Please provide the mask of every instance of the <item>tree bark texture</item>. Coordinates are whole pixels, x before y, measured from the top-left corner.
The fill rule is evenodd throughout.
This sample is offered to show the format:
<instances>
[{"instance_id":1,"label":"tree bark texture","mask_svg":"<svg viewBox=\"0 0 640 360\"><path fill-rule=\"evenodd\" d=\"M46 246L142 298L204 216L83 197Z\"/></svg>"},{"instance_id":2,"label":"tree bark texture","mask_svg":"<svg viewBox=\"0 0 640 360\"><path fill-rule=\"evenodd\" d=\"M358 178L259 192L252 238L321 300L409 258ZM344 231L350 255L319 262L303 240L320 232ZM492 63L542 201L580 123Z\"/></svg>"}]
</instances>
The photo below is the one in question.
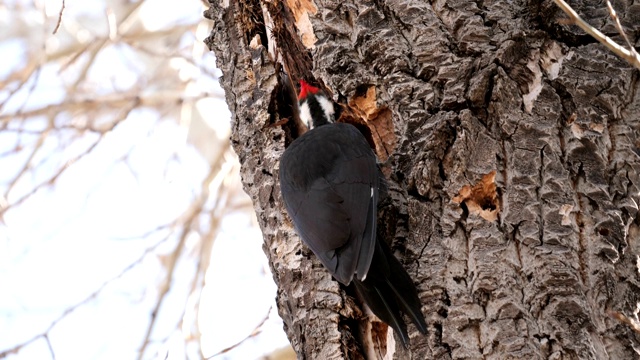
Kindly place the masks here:
<instances>
[{"instance_id":1,"label":"tree bark texture","mask_svg":"<svg viewBox=\"0 0 640 360\"><path fill-rule=\"evenodd\" d=\"M295 234L280 197L277 174L280 155L300 130L293 124L295 98L287 84L305 77L325 89L345 108L343 120L356 124L372 143L389 183L389 197L380 207L380 229L417 284L430 332L424 337L411 326L411 349L383 338L379 353L397 359L631 359L640 357L640 335L606 313L617 311L636 321L640 305L640 219L640 108L639 73L578 29L561 21L564 17L551 1L385 0L214 0L205 15L215 24L207 43L215 53L232 118L232 143L240 159L245 190L251 195L265 240L264 245L278 289L277 306L295 351L304 359L356 359L365 357L364 329L370 323L349 290L339 286ZM617 34L602 0L572 3L583 18L606 34ZM618 0L614 5L633 42L640 34L640 5ZM372 334L384 334L384 327L374 323Z\"/></svg>"}]
</instances>

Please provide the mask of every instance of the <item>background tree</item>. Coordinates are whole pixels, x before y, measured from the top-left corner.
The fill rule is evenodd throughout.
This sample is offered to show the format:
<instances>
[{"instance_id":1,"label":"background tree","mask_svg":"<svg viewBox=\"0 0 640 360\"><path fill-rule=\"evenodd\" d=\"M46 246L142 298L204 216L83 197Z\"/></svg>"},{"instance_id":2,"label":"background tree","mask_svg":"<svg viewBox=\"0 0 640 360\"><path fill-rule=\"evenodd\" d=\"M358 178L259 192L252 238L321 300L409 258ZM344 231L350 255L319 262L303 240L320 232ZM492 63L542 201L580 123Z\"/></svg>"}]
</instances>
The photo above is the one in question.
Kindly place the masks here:
<instances>
[{"instance_id":1,"label":"background tree","mask_svg":"<svg viewBox=\"0 0 640 360\"><path fill-rule=\"evenodd\" d=\"M278 308L293 346L300 357L314 359L361 358L365 352L363 329L372 324L378 352L398 358L489 358L618 359L638 357L640 338L628 325L606 315L615 311L636 322L640 297L639 259L640 107L638 72L570 23L552 1L375 1L241 0L212 2L206 14L215 24L207 43L215 51L232 117L232 145L240 157L244 187L251 197L265 238L264 248L278 286ZM284 149L299 133L293 117L291 85L303 77L325 87L346 110L344 120L356 124L375 148L390 186L390 201L381 205L380 230L393 244L418 286L430 330L426 338L413 331L410 351L384 337L386 327L368 323L349 293L335 283L308 250L300 244L285 213L277 184L278 160ZM576 3L575 10L602 32L620 40L604 2ZM635 45L640 33L637 5L616 2L622 25Z\"/></svg>"},{"instance_id":2,"label":"background tree","mask_svg":"<svg viewBox=\"0 0 640 360\"><path fill-rule=\"evenodd\" d=\"M275 291L260 244L261 240L251 203L240 184L238 160L230 147L228 114L213 57L202 41L210 31L211 22L202 17L203 3L199 0L172 1L156 0L122 1L53 0L49 1L10 0L0 2L0 172L0 359L148 359L257 358L288 344L272 302Z\"/></svg>"}]
</instances>

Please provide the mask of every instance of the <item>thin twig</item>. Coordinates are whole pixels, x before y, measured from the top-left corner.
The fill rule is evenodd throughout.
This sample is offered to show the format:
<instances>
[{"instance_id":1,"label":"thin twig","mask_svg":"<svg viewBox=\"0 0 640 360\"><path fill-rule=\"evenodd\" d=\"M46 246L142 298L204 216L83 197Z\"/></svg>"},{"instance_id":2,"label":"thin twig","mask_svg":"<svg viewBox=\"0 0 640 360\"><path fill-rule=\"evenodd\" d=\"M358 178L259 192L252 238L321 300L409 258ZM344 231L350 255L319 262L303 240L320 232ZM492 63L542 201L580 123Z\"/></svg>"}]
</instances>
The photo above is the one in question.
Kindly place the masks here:
<instances>
[{"instance_id":1,"label":"thin twig","mask_svg":"<svg viewBox=\"0 0 640 360\"><path fill-rule=\"evenodd\" d=\"M209 192L209 185L217 174L216 168L212 167L208 175L202 182L202 191L200 195L185 212L182 218L186 220L183 222L182 231L180 235L180 240L172 253L167 268L167 272L157 300L154 308L151 313L151 318L143 341L138 353L138 360L143 359L147 348L151 340L151 336L159 315L160 308L170 289L175 273L176 265L184 248L186 240L199 216L202 212L208 198Z\"/></svg>"},{"instance_id":2,"label":"thin twig","mask_svg":"<svg viewBox=\"0 0 640 360\"><path fill-rule=\"evenodd\" d=\"M238 342L222 350L217 353L206 358L208 360L220 355L224 354L236 348L247 340L256 336L260 334L262 326L264 325L269 318L270 312L271 314L272 307L270 307L267 314L257 326L253 329L251 333L244 338Z\"/></svg>"},{"instance_id":3,"label":"thin twig","mask_svg":"<svg viewBox=\"0 0 640 360\"><path fill-rule=\"evenodd\" d=\"M37 80L39 77L41 69L40 64L37 59L30 59L28 63L19 71L17 71L9 75L9 78L4 81L5 82L0 81L0 89L3 89L13 81L18 81L19 83L14 89L10 90L6 97L0 105L0 113L3 109L7 102L12 99L14 95L30 82L29 80L35 72L34 85L28 90L30 94L33 90L36 83L37 85ZM25 101L20 108L21 109L24 107Z\"/></svg>"},{"instance_id":4,"label":"thin twig","mask_svg":"<svg viewBox=\"0 0 640 360\"><path fill-rule=\"evenodd\" d=\"M55 352L54 351L48 334L44 334L44 339L46 343L51 356L52 360L56 360Z\"/></svg>"},{"instance_id":5,"label":"thin twig","mask_svg":"<svg viewBox=\"0 0 640 360\"><path fill-rule=\"evenodd\" d=\"M82 153L66 161L64 165L59 168L48 180L44 181L37 185L28 193L6 206L0 206L0 220L4 214L10 207L14 207L20 204L35 194L38 190L47 186L53 186L62 173L75 163L92 152L102 141L103 137L102 136L97 140ZM140 104L134 100L133 104L125 109L120 117L113 122L107 125L104 132L105 133L114 129L116 125L128 118L129 113ZM14 180L16 183L22 175L22 171L27 171L29 163L27 163L23 169ZM8 194L9 190L7 190L7 194L5 196L8 200ZM31 156L33 156L39 147L38 147ZM48 134L50 128L46 130Z\"/></svg>"},{"instance_id":6,"label":"thin twig","mask_svg":"<svg viewBox=\"0 0 640 360\"><path fill-rule=\"evenodd\" d=\"M189 221L182 230L179 241L171 254L167 272L154 308L151 313L151 318L142 344L138 354L138 358L139 360L143 359L148 345L151 341L151 334L159 316L160 309L171 287L175 273L176 266L184 248L188 236L190 232L190 225L196 216L195 216L189 220Z\"/></svg>"},{"instance_id":7,"label":"thin twig","mask_svg":"<svg viewBox=\"0 0 640 360\"><path fill-rule=\"evenodd\" d=\"M56 34L61 24L61 23L63 12L65 8L65 0L62 0L62 2L58 17L57 23L53 31L53 34Z\"/></svg>"},{"instance_id":8,"label":"thin twig","mask_svg":"<svg viewBox=\"0 0 640 360\"><path fill-rule=\"evenodd\" d=\"M637 53L633 54L628 50L620 46L611 39L587 23L563 0L553 0L570 18L574 24L578 26L613 52L640 70L640 58Z\"/></svg>"},{"instance_id":9,"label":"thin twig","mask_svg":"<svg viewBox=\"0 0 640 360\"><path fill-rule=\"evenodd\" d=\"M148 248L142 253L140 257L131 263L117 274L117 275L107 280L93 292L80 301L63 311L61 315L51 322L49 326L42 332L34 336L30 339L13 347L0 352L0 360L10 354L14 354L21 350L24 347L32 343L37 339L46 337L53 328L62 320L81 306L87 303L98 296L109 284L119 279L143 261L148 255L154 251L169 238L169 234L168 236Z\"/></svg>"},{"instance_id":10,"label":"thin twig","mask_svg":"<svg viewBox=\"0 0 640 360\"><path fill-rule=\"evenodd\" d=\"M32 162L35 157L41 149L44 143L48 136L50 128L41 132L39 137L34 146L31 152L21 168L13 179L8 185L5 192L4 197L8 199L10 193L21 178L30 170L32 166Z\"/></svg>"},{"instance_id":11,"label":"thin twig","mask_svg":"<svg viewBox=\"0 0 640 360\"><path fill-rule=\"evenodd\" d=\"M638 333L640 333L640 324L630 318L619 312L610 310L606 312L609 316L621 322L626 324L634 331Z\"/></svg>"},{"instance_id":12,"label":"thin twig","mask_svg":"<svg viewBox=\"0 0 640 360\"><path fill-rule=\"evenodd\" d=\"M14 207L22 203L30 197L34 195L37 191L44 187L53 185L66 169L73 164L83 157L92 152L95 148L100 142L100 139L91 145L86 151L79 155L71 159L62 166L48 179L42 182L34 187L26 194L21 197L15 201L10 203L8 207L0 208L0 217L4 215L4 214L9 208Z\"/></svg>"},{"instance_id":13,"label":"thin twig","mask_svg":"<svg viewBox=\"0 0 640 360\"><path fill-rule=\"evenodd\" d=\"M106 111L129 106L132 102L144 107L152 107L156 108L165 105L177 103L192 102L205 98L214 97L220 98L221 94L203 93L192 96L185 96L183 92L177 91L164 91L142 96L138 93L114 94L84 99L67 99L56 104L52 104L19 113L0 114L0 122L8 122L18 118L40 116L50 114L57 114L64 111L73 114L75 111L85 113L89 110L103 109Z\"/></svg>"},{"instance_id":14,"label":"thin twig","mask_svg":"<svg viewBox=\"0 0 640 360\"><path fill-rule=\"evenodd\" d=\"M637 59L638 55L638 54L633 46L630 41L620 22L619 18L610 1L606 0L607 6L612 19L614 22L619 33L623 38L627 44L632 55L636 57Z\"/></svg>"}]
</instances>

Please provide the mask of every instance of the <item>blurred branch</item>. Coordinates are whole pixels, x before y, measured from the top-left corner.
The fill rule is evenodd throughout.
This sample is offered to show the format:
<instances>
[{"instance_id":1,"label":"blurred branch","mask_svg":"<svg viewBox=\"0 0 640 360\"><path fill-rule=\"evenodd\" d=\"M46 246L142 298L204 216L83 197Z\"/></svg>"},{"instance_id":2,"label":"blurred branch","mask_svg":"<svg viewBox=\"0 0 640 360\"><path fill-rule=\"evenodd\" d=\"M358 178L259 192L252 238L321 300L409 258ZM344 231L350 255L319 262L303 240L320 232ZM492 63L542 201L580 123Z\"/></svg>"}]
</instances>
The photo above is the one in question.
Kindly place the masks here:
<instances>
[{"instance_id":1,"label":"blurred branch","mask_svg":"<svg viewBox=\"0 0 640 360\"><path fill-rule=\"evenodd\" d=\"M146 332L143 343L139 352L138 359L142 359L145 353L147 347L151 340L150 338L159 314L160 308L170 289L173 278L176 265L184 248L187 237L191 231L191 225L200 211L193 211L182 229L182 231L178 243L169 258L167 273L164 281L160 289L160 294L158 295L158 299L154 308L151 313L151 319Z\"/></svg>"},{"instance_id":2,"label":"blurred branch","mask_svg":"<svg viewBox=\"0 0 640 360\"><path fill-rule=\"evenodd\" d=\"M102 136L92 144L82 153L68 160L50 177L46 180L35 186L29 192L18 199L5 206L0 207L0 220L6 211L12 207L20 204L33 195L40 189L44 187L53 185L65 170L82 158L91 153L102 140ZM42 145L42 143L53 126L53 120L50 120L49 129L45 130L39 140L29 158L25 163L24 167L20 170L11 183L5 193L5 198L8 199L9 191L14 187L17 182L31 167L31 161ZM112 130L115 126L128 117L128 113L136 107L135 105L130 107L117 119L108 125L107 128L102 131L102 134Z\"/></svg>"},{"instance_id":3,"label":"blurred branch","mask_svg":"<svg viewBox=\"0 0 640 360\"><path fill-rule=\"evenodd\" d=\"M193 249L197 258L197 269L192 280L188 301L181 316L180 329L186 342L194 340L198 347L198 353L202 354L202 335L199 324L198 315L200 313L201 297L202 291L205 285L206 274L209 267L215 238L219 231L220 223L229 202L230 196L220 196L215 199L216 203L209 212L209 222L208 231L204 234L200 234L200 246ZM193 326L193 333L184 334L184 328L189 325ZM215 177L231 175L228 172L221 174L225 169L224 165ZM213 184L214 180L213 181L209 184Z\"/></svg>"},{"instance_id":4,"label":"blurred branch","mask_svg":"<svg viewBox=\"0 0 640 360\"><path fill-rule=\"evenodd\" d=\"M611 39L587 23L563 0L553 0L570 18L572 23L578 26L614 53L635 67L640 69L640 58L632 45L629 51L616 43ZM611 15L619 31L626 40L626 37L623 30L619 23L611 5L608 0L607 3Z\"/></svg>"},{"instance_id":5,"label":"blurred branch","mask_svg":"<svg viewBox=\"0 0 640 360\"><path fill-rule=\"evenodd\" d=\"M30 197L34 195L38 190L46 186L50 186L54 184L61 174L70 166L74 163L94 150L96 146L101 142L98 140L93 143L86 151L79 155L73 158L67 162L54 173L51 177L32 188L29 192L21 197L17 200L12 202L7 206L0 209L0 217L1 219L5 212L13 206L16 206L22 203ZM25 171L29 169L29 166L26 166L20 174L14 179L14 183L23 175ZM8 199L8 195L4 197Z\"/></svg>"},{"instance_id":6,"label":"blurred branch","mask_svg":"<svg viewBox=\"0 0 640 360\"><path fill-rule=\"evenodd\" d=\"M12 82L17 81L18 85L14 89L10 90L8 95L6 99L0 104L0 112L9 100L28 83L29 78L35 73L34 80L35 78L34 84L37 84L37 79L39 76L40 68L41 70L40 64L37 59L30 59L21 70L12 72L9 76L7 80L0 82L0 89L3 89ZM33 89L33 85L30 89L30 93ZM7 124L3 124L0 128L2 128Z\"/></svg>"},{"instance_id":7,"label":"blurred branch","mask_svg":"<svg viewBox=\"0 0 640 360\"><path fill-rule=\"evenodd\" d=\"M216 197L215 204L209 214L209 227L208 232L201 237L201 247L198 259L198 269L197 274L192 285L192 294L197 297L194 322L196 332L195 336L197 340L198 348L198 352L202 355L202 336L197 318L200 311L200 301L202 290L205 285L206 274L209 267L215 238L219 231L221 221L225 213L228 213L228 207L233 195L228 192ZM233 166L223 166L229 163L229 159L225 156L230 150L230 142L228 138L223 146L225 150L221 152L219 157L216 161L216 168L218 168L218 173L215 177L225 179L232 175ZM221 194L220 190L224 185L224 181L219 181L217 193Z\"/></svg>"},{"instance_id":8,"label":"blurred branch","mask_svg":"<svg viewBox=\"0 0 640 360\"><path fill-rule=\"evenodd\" d=\"M640 324L636 321L630 318L619 312L610 310L606 312L610 317L619 321L627 325L634 331L637 333L640 333Z\"/></svg>"},{"instance_id":9,"label":"blurred branch","mask_svg":"<svg viewBox=\"0 0 640 360\"><path fill-rule=\"evenodd\" d=\"M18 172L17 176L14 177L13 181L10 182L5 192L4 197L8 199L9 194L16 184L30 168L32 163L33 159L38 152L41 148L49 132L48 130L41 132L41 133L29 156L25 162L22 168ZM3 214L6 209L0 209L0 218Z\"/></svg>"},{"instance_id":10,"label":"blurred branch","mask_svg":"<svg viewBox=\"0 0 640 360\"><path fill-rule=\"evenodd\" d=\"M236 348L249 339L254 337L259 334L260 334L262 326L264 325L269 318L270 312L271 314L272 307L270 307L266 315L262 320L253 330L249 335L235 344L226 348L215 354L206 358L207 360L226 353Z\"/></svg>"},{"instance_id":11,"label":"blurred branch","mask_svg":"<svg viewBox=\"0 0 640 360\"><path fill-rule=\"evenodd\" d=\"M216 70L206 56L211 56L198 39L198 29L211 24L190 17L188 21L177 21L160 30L150 30L139 12L144 0L132 2L109 2L107 10L108 35L103 30L103 13L75 19L71 12L75 11L63 1L58 12L42 23L14 22L34 28L16 31L18 43L24 45L24 61L17 63L0 82L0 88L4 93L0 105L0 130L6 142L0 151L0 157L8 157L12 177L0 183L0 220L8 209L31 206L25 202L43 188L55 185L72 165L90 155L92 160L103 161L103 151L93 151L121 123L129 119L135 122L130 112L140 109L153 110L162 118L164 114L185 116L175 121L180 124L188 123L189 111L179 112L181 105L194 103L205 98L225 99L223 93L209 93L211 81L217 79ZM50 337L51 331L62 331L63 325L53 330L61 321L79 308L100 297L105 299L111 291L102 291L137 266L143 266L150 254L160 257L170 238L170 247L161 259L163 267L158 290L153 292L149 308L150 320L146 326L143 343L136 350L138 358L150 357L150 343L162 341L168 347L173 332L165 337L164 317L182 314L179 321L185 340L197 343L202 358L202 337L198 322L201 294L222 218L231 211L251 209L251 202L237 200L239 184L227 182L228 176L236 176L231 160L230 140L226 139L220 146L219 157L211 162L208 173L201 183L187 182L193 198L178 218L153 228L134 238L153 238L154 243L123 269L113 269L114 277L104 281L102 277L81 294L89 294L77 302L69 301L26 340L0 352L0 358L20 352L23 348L37 341L47 343L41 356L56 358L57 340ZM146 139L141 138L121 146L126 155L106 157L119 172L123 163L142 187L145 174L135 153L137 142L143 143ZM175 293L179 296L188 295L187 304L182 308L162 309L168 306L167 297ZM197 263L193 278L176 278L185 261ZM49 16L43 4L35 2L33 6L38 15ZM176 170L171 161L178 159L177 155L167 161L164 177ZM128 51L116 55L118 62L111 75L110 62L121 49ZM191 236L194 232L199 235L199 242L192 247ZM39 30L47 34L43 37L32 37ZM181 129L175 133L181 140L185 133ZM94 192L95 188L88 190L85 200ZM67 228L65 222L64 218L57 226ZM165 127L156 132L164 137ZM15 16L28 15L29 9ZM55 23L52 36L48 28ZM52 87L57 92L50 97ZM191 350L196 346L187 342Z\"/></svg>"},{"instance_id":12,"label":"blurred branch","mask_svg":"<svg viewBox=\"0 0 640 360\"><path fill-rule=\"evenodd\" d=\"M160 308L170 289L177 263L184 248L185 243L188 236L193 230L198 217L202 212L210 194L210 186L216 177L220 175L219 172L225 160L224 155L226 151L222 151L220 155L211 166L208 174L201 184L201 191L198 198L193 202L188 210L181 216L183 225L178 244L170 255L164 282L161 286L160 292L154 308L151 313L151 319L138 355L139 360L143 359L145 353L148 346L151 341L151 335L156 323ZM229 139L222 148L229 149ZM198 274L196 273L196 279Z\"/></svg>"},{"instance_id":13,"label":"blurred branch","mask_svg":"<svg viewBox=\"0 0 640 360\"><path fill-rule=\"evenodd\" d=\"M56 360L55 352L54 351L48 334L46 334L43 336L46 343L51 356L52 360Z\"/></svg>"},{"instance_id":14,"label":"blurred branch","mask_svg":"<svg viewBox=\"0 0 640 360\"><path fill-rule=\"evenodd\" d=\"M65 0L62 0L61 8L60 9L58 18L57 23L52 33L55 35L57 32L61 24L63 12L65 8Z\"/></svg>"},{"instance_id":15,"label":"blurred branch","mask_svg":"<svg viewBox=\"0 0 640 360\"><path fill-rule=\"evenodd\" d=\"M62 320L81 306L88 303L99 295L108 285L122 277L132 269L142 263L142 262L148 255L152 253L169 238L169 235L145 250L140 257L123 269L115 276L106 281L93 292L82 300L64 310L60 316L53 320L45 330L26 341L4 351L0 352L0 359L12 354L16 353L26 346L41 338L47 338L51 330Z\"/></svg>"},{"instance_id":16,"label":"blurred branch","mask_svg":"<svg viewBox=\"0 0 640 360\"><path fill-rule=\"evenodd\" d=\"M57 104L53 104L27 111L0 115L0 122L6 122L20 118L48 115L53 115L63 112L71 113L102 109L112 111L112 110L130 106L133 104L145 107L158 107L173 104L180 104L186 102L193 102L205 98L220 98L222 95L210 93L203 93L193 96L185 96L183 91L165 91L161 92L155 92L147 95L133 94L112 94L99 97L95 97L84 99L67 99L62 102ZM94 129L89 129L96 132L105 132L104 130Z\"/></svg>"}]
</instances>

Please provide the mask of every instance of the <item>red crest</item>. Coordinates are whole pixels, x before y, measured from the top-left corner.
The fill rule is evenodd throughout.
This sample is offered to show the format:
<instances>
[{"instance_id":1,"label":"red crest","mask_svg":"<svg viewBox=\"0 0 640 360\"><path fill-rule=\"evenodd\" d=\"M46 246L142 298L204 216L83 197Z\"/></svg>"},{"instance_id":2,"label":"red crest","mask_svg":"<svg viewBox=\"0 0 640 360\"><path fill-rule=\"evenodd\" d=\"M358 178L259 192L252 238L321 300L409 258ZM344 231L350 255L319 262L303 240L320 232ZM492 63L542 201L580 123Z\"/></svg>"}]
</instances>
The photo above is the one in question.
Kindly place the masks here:
<instances>
[{"instance_id":1,"label":"red crest","mask_svg":"<svg viewBox=\"0 0 640 360\"><path fill-rule=\"evenodd\" d=\"M300 80L300 92L298 96L298 100L300 101L304 99L311 94L315 95L316 94L320 91L320 89L309 84L305 81L304 80Z\"/></svg>"}]
</instances>

